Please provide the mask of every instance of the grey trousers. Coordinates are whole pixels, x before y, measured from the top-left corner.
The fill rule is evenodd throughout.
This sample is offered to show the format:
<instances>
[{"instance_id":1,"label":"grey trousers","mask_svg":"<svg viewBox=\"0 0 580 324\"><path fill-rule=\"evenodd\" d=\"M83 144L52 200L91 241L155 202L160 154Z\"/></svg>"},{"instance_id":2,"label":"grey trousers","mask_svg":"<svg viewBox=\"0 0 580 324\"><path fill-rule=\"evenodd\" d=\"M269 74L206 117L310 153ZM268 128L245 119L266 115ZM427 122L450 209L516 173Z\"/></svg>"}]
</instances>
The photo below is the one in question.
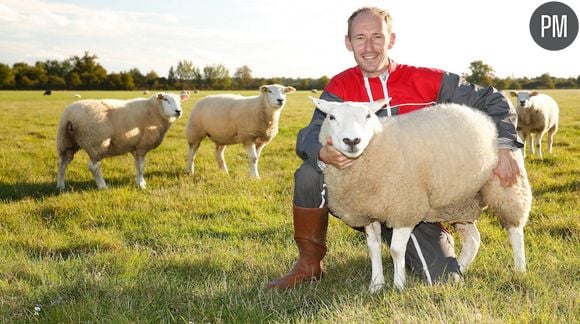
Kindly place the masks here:
<instances>
[{"instance_id":1,"label":"grey trousers","mask_svg":"<svg viewBox=\"0 0 580 324\"><path fill-rule=\"evenodd\" d=\"M447 280L450 274L455 273L460 274L459 265L456 258L454 247L454 238L438 223L420 223L413 231L406 250L406 265L416 274L422 277L429 283ZM305 208L321 208L326 206L326 195L324 184L323 174L306 160L295 172L294 205ZM393 230L383 225L381 232L383 240L390 244ZM364 229L358 228L356 229L364 233Z\"/></svg>"}]
</instances>

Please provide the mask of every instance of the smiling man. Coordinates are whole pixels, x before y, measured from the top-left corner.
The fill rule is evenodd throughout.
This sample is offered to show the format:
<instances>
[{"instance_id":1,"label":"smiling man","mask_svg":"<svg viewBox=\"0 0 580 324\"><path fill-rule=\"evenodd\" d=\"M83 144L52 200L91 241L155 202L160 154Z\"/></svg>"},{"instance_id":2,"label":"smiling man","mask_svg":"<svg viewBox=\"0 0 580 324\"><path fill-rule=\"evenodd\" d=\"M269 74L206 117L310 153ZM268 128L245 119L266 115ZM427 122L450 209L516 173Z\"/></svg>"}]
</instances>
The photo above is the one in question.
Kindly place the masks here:
<instances>
[{"instance_id":1,"label":"smiling man","mask_svg":"<svg viewBox=\"0 0 580 324\"><path fill-rule=\"evenodd\" d=\"M456 74L448 73L440 70L399 64L389 58L389 51L395 44L396 36L392 29L392 19L388 11L377 8L364 7L354 12L348 19L348 30L345 40L346 48L352 52L357 65L342 72L332 78L320 98L329 101L340 101L370 102L385 99L387 105L376 113L382 118L407 113L439 103L451 102L471 106L488 114L496 123L498 130L499 160L494 172L504 186L512 186L519 171L513 151L523 146L516 134L516 113L502 93L491 87L481 87L468 83ZM315 109L311 123L299 132L296 147L297 154L305 161L295 173L294 204L293 210L294 224L294 238L299 251L299 259L288 274L268 284L268 288L286 289L302 282L320 278L323 272L322 260L326 253L326 236L329 211L326 204L324 180L322 170L329 164L340 169L348 168L354 160L344 155L334 148L329 138L323 147L318 140L321 125L325 117L322 111ZM407 247L406 264L429 283L447 280L450 276L458 277L461 271L455 256L453 237L439 224L420 223L413 231ZM389 243L392 230L383 226L382 230L383 238Z\"/></svg>"}]
</instances>

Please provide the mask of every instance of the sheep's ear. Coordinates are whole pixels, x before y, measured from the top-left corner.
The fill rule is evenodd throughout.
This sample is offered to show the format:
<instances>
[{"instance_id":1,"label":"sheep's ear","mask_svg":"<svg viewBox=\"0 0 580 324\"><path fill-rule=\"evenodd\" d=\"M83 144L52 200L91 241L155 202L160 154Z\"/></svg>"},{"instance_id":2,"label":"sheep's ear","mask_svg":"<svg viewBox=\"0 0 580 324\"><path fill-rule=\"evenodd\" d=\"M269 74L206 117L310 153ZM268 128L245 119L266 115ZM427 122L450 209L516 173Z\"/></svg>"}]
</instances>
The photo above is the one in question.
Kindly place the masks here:
<instances>
[{"instance_id":1,"label":"sheep's ear","mask_svg":"<svg viewBox=\"0 0 580 324\"><path fill-rule=\"evenodd\" d=\"M530 93L530 98L531 96L535 96L539 94L541 94L537 91L534 91Z\"/></svg>"},{"instance_id":2,"label":"sheep's ear","mask_svg":"<svg viewBox=\"0 0 580 324\"><path fill-rule=\"evenodd\" d=\"M294 93L297 90L294 87L288 86L286 87L285 88L285 93L288 94Z\"/></svg>"},{"instance_id":3,"label":"sheep's ear","mask_svg":"<svg viewBox=\"0 0 580 324\"><path fill-rule=\"evenodd\" d=\"M384 99L380 99L382 100L378 100L371 103L369 103L369 107L371 111L371 112L375 113L379 110L386 106L386 100Z\"/></svg>"},{"instance_id":4,"label":"sheep's ear","mask_svg":"<svg viewBox=\"0 0 580 324\"><path fill-rule=\"evenodd\" d=\"M512 90L511 92L510 90L510 95L513 97L517 97L518 95L518 93L517 92Z\"/></svg>"},{"instance_id":5,"label":"sheep's ear","mask_svg":"<svg viewBox=\"0 0 580 324\"><path fill-rule=\"evenodd\" d=\"M157 97L158 100L162 100L164 97L162 93L158 93L156 97Z\"/></svg>"},{"instance_id":6,"label":"sheep's ear","mask_svg":"<svg viewBox=\"0 0 580 324\"><path fill-rule=\"evenodd\" d=\"M259 87L259 90L264 93L268 91L268 87L269 86L263 85Z\"/></svg>"},{"instance_id":7,"label":"sheep's ear","mask_svg":"<svg viewBox=\"0 0 580 324\"><path fill-rule=\"evenodd\" d=\"M316 107L325 113L328 114L332 108L342 103L327 101L322 99L316 98L310 96L308 97L312 100Z\"/></svg>"}]
</instances>

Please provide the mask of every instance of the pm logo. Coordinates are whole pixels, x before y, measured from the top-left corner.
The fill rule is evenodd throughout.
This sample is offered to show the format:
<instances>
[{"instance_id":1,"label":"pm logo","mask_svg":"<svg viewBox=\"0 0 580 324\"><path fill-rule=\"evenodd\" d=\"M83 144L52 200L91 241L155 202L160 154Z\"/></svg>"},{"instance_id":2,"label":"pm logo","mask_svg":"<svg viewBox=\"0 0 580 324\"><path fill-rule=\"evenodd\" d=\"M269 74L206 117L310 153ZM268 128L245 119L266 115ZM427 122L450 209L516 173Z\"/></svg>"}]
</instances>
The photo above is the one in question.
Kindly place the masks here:
<instances>
[{"instance_id":1,"label":"pm logo","mask_svg":"<svg viewBox=\"0 0 580 324\"><path fill-rule=\"evenodd\" d=\"M532 15L529 26L531 35L535 42L540 46L545 49L553 51L561 50L569 46L575 39L578 33L579 26L577 17L573 10L568 6L560 2L547 2L538 7Z\"/></svg>"}]
</instances>

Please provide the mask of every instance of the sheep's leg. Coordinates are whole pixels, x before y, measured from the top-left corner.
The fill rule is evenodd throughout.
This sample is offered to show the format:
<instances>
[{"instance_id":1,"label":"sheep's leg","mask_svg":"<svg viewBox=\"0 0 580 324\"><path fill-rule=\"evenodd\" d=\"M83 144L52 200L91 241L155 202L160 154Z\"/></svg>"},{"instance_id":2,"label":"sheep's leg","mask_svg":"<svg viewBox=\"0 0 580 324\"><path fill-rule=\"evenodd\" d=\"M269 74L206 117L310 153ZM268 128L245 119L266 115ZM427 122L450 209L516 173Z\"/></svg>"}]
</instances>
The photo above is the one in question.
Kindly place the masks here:
<instances>
[{"instance_id":1,"label":"sheep's leg","mask_svg":"<svg viewBox=\"0 0 580 324\"><path fill-rule=\"evenodd\" d=\"M547 140L548 147L548 151L551 155L552 154L552 150L554 134L555 134L557 130L557 126L554 126L548 130L548 142Z\"/></svg>"},{"instance_id":2,"label":"sheep's leg","mask_svg":"<svg viewBox=\"0 0 580 324\"><path fill-rule=\"evenodd\" d=\"M530 155L534 155L535 153L534 139L538 136L534 136L534 134L532 133L528 133L528 137L527 135L528 140L527 141L529 145L530 149Z\"/></svg>"},{"instance_id":3,"label":"sheep's leg","mask_svg":"<svg viewBox=\"0 0 580 324\"><path fill-rule=\"evenodd\" d=\"M62 190L66 189L65 188L65 175L68 164L72 161L74 157L75 151L69 150L68 150L63 153L60 154L58 162L57 183L57 189Z\"/></svg>"},{"instance_id":4,"label":"sheep's leg","mask_svg":"<svg viewBox=\"0 0 580 324\"><path fill-rule=\"evenodd\" d=\"M532 194L524 165L524 161L521 155L515 154L516 160L520 168L521 175L517 178L517 182L509 188L503 188L497 178L486 183L481 190L483 201L487 205L498 215L502 223L508 232L510 239L514 256L515 271L524 272L526 266L524 248L524 236L523 227L526 223L531 209L532 199Z\"/></svg>"},{"instance_id":5,"label":"sheep's leg","mask_svg":"<svg viewBox=\"0 0 580 324\"><path fill-rule=\"evenodd\" d=\"M371 262L371 281L369 289L369 293L376 293L384 287L385 283L382 260L382 253L381 226L379 222L374 222L364 227L367 235L367 243L369 251L369 255Z\"/></svg>"},{"instance_id":6,"label":"sheep's leg","mask_svg":"<svg viewBox=\"0 0 580 324\"><path fill-rule=\"evenodd\" d=\"M100 166L100 161L91 159L89 161L89 169L93 175L94 178L96 182L98 189L103 190L103 189L107 189L107 186L103 177L101 173Z\"/></svg>"},{"instance_id":7,"label":"sheep's leg","mask_svg":"<svg viewBox=\"0 0 580 324\"><path fill-rule=\"evenodd\" d=\"M142 189L146 189L146 183L144 179L144 170L145 158L145 154L143 154L133 153L134 158L135 162L136 174L136 182L137 186Z\"/></svg>"},{"instance_id":8,"label":"sheep's leg","mask_svg":"<svg viewBox=\"0 0 580 324\"><path fill-rule=\"evenodd\" d=\"M507 228L508 234L511 244L514 256L515 271L524 273L526 270L526 263L524 245L524 236L523 225L518 227L513 227Z\"/></svg>"},{"instance_id":9,"label":"sheep's leg","mask_svg":"<svg viewBox=\"0 0 580 324\"><path fill-rule=\"evenodd\" d=\"M480 246L480 234L475 224L476 223L455 223L455 228L458 232L460 236L462 244L462 247L458 262L462 273L465 273L477 254Z\"/></svg>"},{"instance_id":10,"label":"sheep's leg","mask_svg":"<svg viewBox=\"0 0 580 324\"><path fill-rule=\"evenodd\" d=\"M404 289L405 284L406 280L405 267L405 256L407 244L409 240L413 227L403 227L401 228L393 228L392 238L390 248L390 252L393 260L394 268L394 286L400 290Z\"/></svg>"},{"instance_id":11,"label":"sheep's leg","mask_svg":"<svg viewBox=\"0 0 580 324\"><path fill-rule=\"evenodd\" d=\"M257 145L256 146L256 151L257 159L259 159L261 155L261 152L265 145L266 144L262 143Z\"/></svg>"},{"instance_id":12,"label":"sheep's leg","mask_svg":"<svg viewBox=\"0 0 580 324\"><path fill-rule=\"evenodd\" d=\"M249 167L249 176L252 178L259 179L258 167L258 152L257 152L255 143L245 143L244 147L248 156L250 166Z\"/></svg>"},{"instance_id":13,"label":"sheep's leg","mask_svg":"<svg viewBox=\"0 0 580 324\"><path fill-rule=\"evenodd\" d=\"M218 165L218 168L222 170L227 174L229 173L228 170L227 165L224 158L224 152L226 148L226 146L224 145L216 144L215 153L216 160Z\"/></svg>"},{"instance_id":14,"label":"sheep's leg","mask_svg":"<svg viewBox=\"0 0 580 324\"><path fill-rule=\"evenodd\" d=\"M536 135L534 140L535 140L534 144L537 149L538 155L541 158L543 158L542 149L541 144L542 146L542 140L545 133L545 131L542 131Z\"/></svg>"},{"instance_id":15,"label":"sheep's leg","mask_svg":"<svg viewBox=\"0 0 580 324\"><path fill-rule=\"evenodd\" d=\"M193 175L194 173L194 163L196 155L196 153L199 148L201 142L199 140L198 142L190 143L189 146L188 158L186 166L186 174Z\"/></svg>"}]
</instances>

